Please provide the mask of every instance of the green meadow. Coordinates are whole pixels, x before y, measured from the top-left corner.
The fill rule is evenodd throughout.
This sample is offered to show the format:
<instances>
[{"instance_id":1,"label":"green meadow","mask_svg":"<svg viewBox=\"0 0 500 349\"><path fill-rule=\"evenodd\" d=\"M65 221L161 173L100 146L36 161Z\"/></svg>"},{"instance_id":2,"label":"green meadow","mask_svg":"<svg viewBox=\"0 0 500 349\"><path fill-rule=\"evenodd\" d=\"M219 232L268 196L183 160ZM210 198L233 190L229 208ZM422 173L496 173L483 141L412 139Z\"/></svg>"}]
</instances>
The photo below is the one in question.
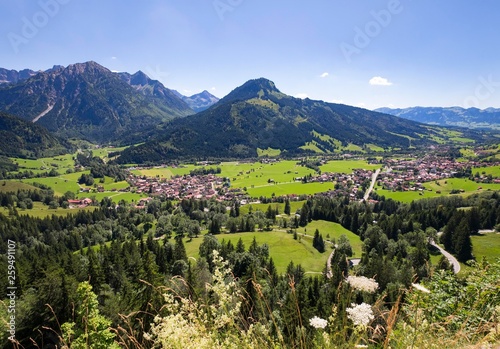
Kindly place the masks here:
<instances>
[{"instance_id":1,"label":"green meadow","mask_svg":"<svg viewBox=\"0 0 500 349\"><path fill-rule=\"evenodd\" d=\"M62 155L53 157L36 159L36 160L31 159L13 158L9 158L20 167L19 168L18 172L31 171L34 173L42 173L50 171L53 169L61 174L65 173L69 169L74 169L74 159L73 161L74 154L66 154Z\"/></svg>"},{"instance_id":2,"label":"green meadow","mask_svg":"<svg viewBox=\"0 0 500 349\"><path fill-rule=\"evenodd\" d=\"M479 262L484 258L490 262L496 261L500 256L500 233L484 233L486 234L475 235L471 236L472 243L473 247L473 253L476 258L476 261Z\"/></svg>"},{"instance_id":3,"label":"green meadow","mask_svg":"<svg viewBox=\"0 0 500 349\"><path fill-rule=\"evenodd\" d=\"M317 182L309 183L293 182L295 183L282 183L265 185L251 188L247 188L247 193L252 197L257 198L262 196L267 197L287 195L295 194L298 195L306 194L305 195L318 193L323 192L334 189L333 183L330 182L320 183Z\"/></svg>"},{"instance_id":4,"label":"green meadow","mask_svg":"<svg viewBox=\"0 0 500 349\"><path fill-rule=\"evenodd\" d=\"M312 244L312 239L316 229L318 230L325 240L333 240L338 241L338 238L342 235L346 235L352 247L355 258L360 258L362 253L362 243L360 239L357 235L341 226L340 224L321 220L317 220L309 223L306 227L302 227L297 229L297 233L302 234L307 234L306 238L310 238ZM329 235L329 238L326 236Z\"/></svg>"},{"instance_id":5,"label":"green meadow","mask_svg":"<svg viewBox=\"0 0 500 349\"><path fill-rule=\"evenodd\" d=\"M33 209L28 209L24 210L20 209L16 209L19 215L28 215L32 217L41 218L45 218L45 217L54 215L57 216L65 216L69 214L74 214L80 210L91 211L95 210L97 208L94 206L90 206L85 208L69 209L58 208L56 209L51 209L46 205L40 202L34 202ZM5 214L3 215L8 215L8 209L4 207L0 207L0 213Z\"/></svg>"},{"instance_id":6,"label":"green meadow","mask_svg":"<svg viewBox=\"0 0 500 349\"><path fill-rule=\"evenodd\" d=\"M219 240L231 241L235 247L241 237L247 251L255 236L256 241L259 245L266 244L269 246L270 255L274 262L279 273L285 272L288 265L292 260L296 264L301 264L306 272L310 272L319 273L323 271L325 264L332 249L328 248L325 253L319 253L312 245L312 238L303 237L294 241L293 235L285 232L277 231L259 232L214 235ZM184 243L188 256L196 259L199 258L199 247L203 240L203 236Z\"/></svg>"},{"instance_id":7,"label":"green meadow","mask_svg":"<svg viewBox=\"0 0 500 349\"><path fill-rule=\"evenodd\" d=\"M500 177L500 166L493 166L491 167L481 167L473 168L472 170L472 174L475 175L477 171L479 174L483 174L483 171L485 175L491 175L494 177Z\"/></svg>"},{"instance_id":8,"label":"green meadow","mask_svg":"<svg viewBox=\"0 0 500 349\"><path fill-rule=\"evenodd\" d=\"M321 172L343 173L347 174L352 173L354 169L358 169L373 170L381 168L381 165L375 164L370 164L363 160L336 160L332 161L328 161L325 165L320 166Z\"/></svg>"},{"instance_id":9,"label":"green meadow","mask_svg":"<svg viewBox=\"0 0 500 349\"><path fill-rule=\"evenodd\" d=\"M263 203L250 203L252 204L247 204L240 207L240 214L243 215L249 213L251 207L253 212L258 211L266 212L270 204L273 209L277 207L279 214L284 214L284 209L285 203L271 203L267 204ZM290 201L290 210L292 216L297 210L301 209L305 201Z\"/></svg>"},{"instance_id":10,"label":"green meadow","mask_svg":"<svg viewBox=\"0 0 500 349\"><path fill-rule=\"evenodd\" d=\"M19 181L9 180L5 180L0 182L0 192L16 192L19 190L33 190L37 188L33 186Z\"/></svg>"},{"instance_id":11,"label":"green meadow","mask_svg":"<svg viewBox=\"0 0 500 349\"><path fill-rule=\"evenodd\" d=\"M389 190L385 190L380 187L375 188L377 194L395 200L408 203L414 200L451 195L469 195L487 190L500 190L500 184L488 183L477 183L468 179L460 178L451 178L449 179L443 179L438 181L425 183L424 186L427 190L421 192L417 191L399 192L394 192ZM452 190L463 190L463 193L457 194L450 194Z\"/></svg>"},{"instance_id":12,"label":"green meadow","mask_svg":"<svg viewBox=\"0 0 500 349\"><path fill-rule=\"evenodd\" d=\"M203 166L196 166L191 164L189 165L183 165L176 167L156 167L148 169L140 169L132 170L131 173L142 176L153 177L157 177L169 179L177 175L181 175L180 176L188 174L193 170L197 168L201 168Z\"/></svg>"}]
</instances>

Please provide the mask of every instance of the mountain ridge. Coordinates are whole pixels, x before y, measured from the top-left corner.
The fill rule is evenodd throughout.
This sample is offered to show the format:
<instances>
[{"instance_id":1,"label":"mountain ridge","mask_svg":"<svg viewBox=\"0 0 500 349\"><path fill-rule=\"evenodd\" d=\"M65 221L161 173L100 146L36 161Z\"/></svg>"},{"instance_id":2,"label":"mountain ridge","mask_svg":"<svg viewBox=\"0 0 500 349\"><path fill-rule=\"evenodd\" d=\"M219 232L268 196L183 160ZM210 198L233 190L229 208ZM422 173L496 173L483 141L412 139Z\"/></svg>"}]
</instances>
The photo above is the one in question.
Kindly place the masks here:
<instances>
[{"instance_id":1,"label":"mountain ridge","mask_svg":"<svg viewBox=\"0 0 500 349\"><path fill-rule=\"evenodd\" d=\"M175 90L172 91L185 102L190 106L190 108L197 112L203 111L209 108L220 100L220 99L212 94L206 90L196 94L189 96L185 96Z\"/></svg>"},{"instance_id":2,"label":"mountain ridge","mask_svg":"<svg viewBox=\"0 0 500 349\"><path fill-rule=\"evenodd\" d=\"M60 136L81 138L96 142L118 142L126 138L130 139L136 135L140 138L142 133L153 128L162 122L194 113L188 106L172 93L168 94L169 90L163 87L164 95L147 94L130 85L117 74L93 61L88 62L71 64L66 67L56 67L44 72L40 72L19 83L0 87L0 110L40 124ZM156 91L163 92L159 85Z\"/></svg>"},{"instance_id":3,"label":"mountain ridge","mask_svg":"<svg viewBox=\"0 0 500 349\"><path fill-rule=\"evenodd\" d=\"M407 119L433 125L450 126L455 126L471 128L480 128L500 130L500 109L492 108L483 109L473 108L465 108L456 106L448 107L423 107L418 106L406 108L379 108L374 111L376 111L393 115Z\"/></svg>"}]
</instances>

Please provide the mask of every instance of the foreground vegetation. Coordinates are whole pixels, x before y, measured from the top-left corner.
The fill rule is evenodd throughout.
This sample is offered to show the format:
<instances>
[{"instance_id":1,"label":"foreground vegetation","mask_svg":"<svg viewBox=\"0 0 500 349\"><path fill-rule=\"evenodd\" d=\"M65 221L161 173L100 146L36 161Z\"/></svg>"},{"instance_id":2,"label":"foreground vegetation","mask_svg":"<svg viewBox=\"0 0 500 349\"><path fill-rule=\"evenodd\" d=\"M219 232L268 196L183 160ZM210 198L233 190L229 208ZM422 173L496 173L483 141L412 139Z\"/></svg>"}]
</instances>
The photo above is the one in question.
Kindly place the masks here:
<instances>
[{"instance_id":1,"label":"foreground vegetation","mask_svg":"<svg viewBox=\"0 0 500 349\"><path fill-rule=\"evenodd\" d=\"M272 204L242 212L236 202L219 203L214 200L152 201L142 208L105 199L92 211L78 211L74 214L41 218L21 215L12 208L0 215L1 253L0 267L7 269L7 241L16 241L16 339L22 347L50 344L78 348L81 342L91 341L90 347L118 346L133 348L170 347L260 347L304 348L369 346L401 348L446 345L452 348L463 347L469 343L499 343L496 332L498 300L498 265L493 257L488 264L479 260L462 276L453 275L447 260L441 258L431 264L429 239L444 231L440 242L463 263L480 255L474 234L481 229L492 229L500 223L500 197L494 192L465 198L455 197L424 200L408 205L385 199L373 204L316 196L302 202L298 216L283 207L283 213ZM39 193L18 192L16 198L26 203L37 194L43 202L60 200L49 189L39 189ZM432 292L429 296L416 294L417 283L425 285ZM2 347L11 347L5 327L1 330ZM0 312L6 320L9 299L4 299ZM346 260L352 257L360 257L360 264L351 268ZM495 247L482 251L484 255L499 255ZM11 194L0 194L2 202L15 199ZM325 262L333 251L331 269ZM8 281L2 277L0 287L6 289ZM442 299L457 299L452 304Z\"/></svg>"}]
</instances>

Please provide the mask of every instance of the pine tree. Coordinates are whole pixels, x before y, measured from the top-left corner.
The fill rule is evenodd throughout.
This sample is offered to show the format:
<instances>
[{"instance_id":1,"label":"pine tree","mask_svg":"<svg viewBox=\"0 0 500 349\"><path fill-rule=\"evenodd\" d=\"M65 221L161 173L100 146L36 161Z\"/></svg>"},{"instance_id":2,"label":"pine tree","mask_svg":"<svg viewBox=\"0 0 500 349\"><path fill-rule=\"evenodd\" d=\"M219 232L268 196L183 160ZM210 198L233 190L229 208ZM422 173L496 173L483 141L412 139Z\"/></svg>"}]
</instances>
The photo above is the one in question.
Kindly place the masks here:
<instances>
[{"instance_id":1,"label":"pine tree","mask_svg":"<svg viewBox=\"0 0 500 349\"><path fill-rule=\"evenodd\" d=\"M99 313L97 297L92 290L92 286L87 282L83 282L78 287L77 292L76 317L74 322L67 322L61 325L63 342L68 347L77 349L81 348L110 349L119 349L118 344L114 341L115 335L110 329L111 321L107 319Z\"/></svg>"},{"instance_id":2,"label":"pine tree","mask_svg":"<svg viewBox=\"0 0 500 349\"><path fill-rule=\"evenodd\" d=\"M175 240L174 255L174 259L177 260L182 260L187 261L187 255L185 247L183 243L182 238L178 237L177 236Z\"/></svg>"},{"instance_id":3,"label":"pine tree","mask_svg":"<svg viewBox=\"0 0 500 349\"><path fill-rule=\"evenodd\" d=\"M284 212L286 215L290 215L291 211L290 200L287 198L285 201Z\"/></svg>"}]
</instances>

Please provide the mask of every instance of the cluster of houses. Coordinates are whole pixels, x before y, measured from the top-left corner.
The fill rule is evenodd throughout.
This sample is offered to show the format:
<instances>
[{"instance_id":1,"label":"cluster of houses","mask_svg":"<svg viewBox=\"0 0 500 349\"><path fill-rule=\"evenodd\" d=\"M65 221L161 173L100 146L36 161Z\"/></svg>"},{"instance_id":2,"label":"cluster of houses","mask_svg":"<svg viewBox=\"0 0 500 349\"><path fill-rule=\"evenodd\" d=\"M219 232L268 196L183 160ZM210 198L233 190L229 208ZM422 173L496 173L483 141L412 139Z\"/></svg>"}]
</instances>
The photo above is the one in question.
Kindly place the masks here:
<instances>
[{"instance_id":1,"label":"cluster of houses","mask_svg":"<svg viewBox=\"0 0 500 349\"><path fill-rule=\"evenodd\" d=\"M461 162L435 157L428 156L421 159L413 160L396 160L390 159L386 161L385 165L387 169L379 177L378 184L385 189L397 191L420 191L424 190L423 183L456 177L458 175L462 176L469 172L472 168L484 166L484 163L480 163L473 161ZM498 164L489 164L493 166Z\"/></svg>"},{"instance_id":2,"label":"cluster of houses","mask_svg":"<svg viewBox=\"0 0 500 349\"><path fill-rule=\"evenodd\" d=\"M170 199L188 199L190 198L199 199L203 198L208 199L214 197L220 200L231 200L240 193L240 189L229 189L229 183L222 178L213 174L203 175L187 175L175 177L168 179L153 177L138 176L131 174L127 180L130 185L135 188L135 193L146 193L152 196L164 196Z\"/></svg>"},{"instance_id":3,"label":"cluster of houses","mask_svg":"<svg viewBox=\"0 0 500 349\"><path fill-rule=\"evenodd\" d=\"M89 198L86 198L82 199L72 199L68 200L69 207L70 209L75 208L84 208L92 204L93 200Z\"/></svg>"},{"instance_id":4,"label":"cluster of houses","mask_svg":"<svg viewBox=\"0 0 500 349\"><path fill-rule=\"evenodd\" d=\"M421 191L425 190L423 183L455 177L460 174L464 174L474 167L481 167L486 164L473 161L463 162L458 162L448 159L428 156L421 159L411 160L401 160L387 159L385 162L385 170L380 173L377 180L377 185L381 186L385 189L395 191ZM336 182L335 190L329 192L329 196L340 196L349 195L351 200L355 200L360 199L359 190L368 188L374 172L370 170L356 169L350 174L326 173L308 178L307 182ZM500 179L494 177L491 182L500 184ZM486 180L487 176L480 176L476 181ZM491 166L495 166L499 163L492 163Z\"/></svg>"},{"instance_id":5,"label":"cluster of houses","mask_svg":"<svg viewBox=\"0 0 500 349\"><path fill-rule=\"evenodd\" d=\"M467 162L458 162L448 159L428 156L420 159L410 160L401 160L387 159L384 163L385 169L378 175L377 184L387 190L400 191L424 191L423 183L455 177L459 174L464 174L472 168L484 166L484 164L471 161ZM230 188L230 181L214 174L202 175L186 175L169 179L154 177L137 176L130 173L128 180L129 184L134 187L136 193L146 193L151 196L162 195L172 199L193 198L197 199L204 198L209 199L213 197L220 201L237 199L243 202L249 198L240 188ZM369 187L374 173L372 170L356 169L351 174L325 172L319 175L308 177L306 182L335 182L335 190L329 191L328 195L341 196L348 195L353 200L358 200ZM494 182L500 183L500 179L493 179ZM293 178L297 180L305 180L302 178Z\"/></svg>"}]
</instances>

